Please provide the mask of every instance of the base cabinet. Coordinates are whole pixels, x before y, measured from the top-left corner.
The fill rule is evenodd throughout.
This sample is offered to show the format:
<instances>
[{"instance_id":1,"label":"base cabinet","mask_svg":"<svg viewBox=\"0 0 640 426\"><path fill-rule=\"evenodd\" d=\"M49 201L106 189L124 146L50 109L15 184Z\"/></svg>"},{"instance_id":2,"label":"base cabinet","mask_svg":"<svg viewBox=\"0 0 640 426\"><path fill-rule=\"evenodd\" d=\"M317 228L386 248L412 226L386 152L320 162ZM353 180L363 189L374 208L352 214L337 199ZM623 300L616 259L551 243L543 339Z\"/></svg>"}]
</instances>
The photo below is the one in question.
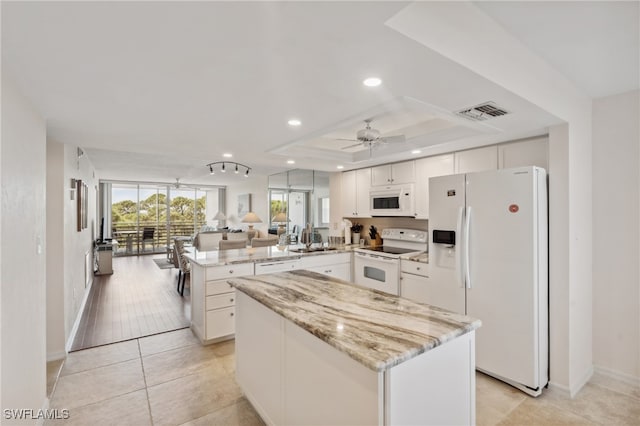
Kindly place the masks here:
<instances>
[{"instance_id":1,"label":"base cabinet","mask_svg":"<svg viewBox=\"0 0 640 426\"><path fill-rule=\"evenodd\" d=\"M407 260L401 260L401 271L400 292L400 296L413 300L420 303L429 303L428 292L427 290L429 281L428 270L428 264Z\"/></svg>"},{"instance_id":2,"label":"base cabinet","mask_svg":"<svg viewBox=\"0 0 640 426\"><path fill-rule=\"evenodd\" d=\"M235 310L236 294L234 290L227 282L227 278L253 275L253 263L205 267L192 263L191 280L191 322L192 328L201 342L207 343L233 337L235 330Z\"/></svg>"},{"instance_id":3,"label":"base cabinet","mask_svg":"<svg viewBox=\"0 0 640 426\"><path fill-rule=\"evenodd\" d=\"M268 425L292 424L353 425L389 425L400 424L445 425L475 424L475 332L468 333L400 364L383 371L371 370L243 293L238 291L236 333L236 379L248 399Z\"/></svg>"}]
</instances>

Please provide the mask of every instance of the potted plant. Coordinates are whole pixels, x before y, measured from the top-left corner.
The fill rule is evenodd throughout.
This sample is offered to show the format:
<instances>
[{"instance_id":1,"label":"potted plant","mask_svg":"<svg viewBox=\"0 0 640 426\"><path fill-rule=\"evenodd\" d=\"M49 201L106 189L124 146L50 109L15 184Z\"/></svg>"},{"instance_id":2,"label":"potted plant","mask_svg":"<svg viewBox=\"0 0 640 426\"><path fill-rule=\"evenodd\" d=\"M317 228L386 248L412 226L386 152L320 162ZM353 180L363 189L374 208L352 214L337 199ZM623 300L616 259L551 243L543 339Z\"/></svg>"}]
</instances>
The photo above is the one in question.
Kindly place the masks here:
<instances>
[{"instance_id":1,"label":"potted plant","mask_svg":"<svg viewBox=\"0 0 640 426\"><path fill-rule=\"evenodd\" d=\"M351 227L350 229L352 234L352 243L354 244L359 243L360 238L360 234L363 228L363 225L358 223L354 223Z\"/></svg>"}]
</instances>

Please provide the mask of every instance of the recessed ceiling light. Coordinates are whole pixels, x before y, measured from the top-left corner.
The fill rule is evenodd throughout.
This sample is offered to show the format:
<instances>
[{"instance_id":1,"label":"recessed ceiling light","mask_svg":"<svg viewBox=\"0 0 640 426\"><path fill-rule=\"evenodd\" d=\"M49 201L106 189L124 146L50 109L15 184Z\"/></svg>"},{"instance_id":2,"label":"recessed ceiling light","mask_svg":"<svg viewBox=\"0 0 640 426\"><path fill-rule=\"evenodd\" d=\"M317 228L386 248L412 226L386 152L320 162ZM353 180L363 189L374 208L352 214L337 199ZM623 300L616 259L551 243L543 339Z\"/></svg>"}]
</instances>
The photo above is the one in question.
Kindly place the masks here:
<instances>
[{"instance_id":1,"label":"recessed ceiling light","mask_svg":"<svg viewBox=\"0 0 640 426\"><path fill-rule=\"evenodd\" d=\"M379 78L375 77L372 77L365 79L363 82L364 85L370 87L375 87L379 86L382 82L383 81Z\"/></svg>"},{"instance_id":2,"label":"recessed ceiling light","mask_svg":"<svg viewBox=\"0 0 640 426\"><path fill-rule=\"evenodd\" d=\"M340 165L339 165L335 168L340 169L344 169L344 166Z\"/></svg>"},{"instance_id":3,"label":"recessed ceiling light","mask_svg":"<svg viewBox=\"0 0 640 426\"><path fill-rule=\"evenodd\" d=\"M301 121L297 119L291 119L286 123L291 126L299 126L301 125Z\"/></svg>"},{"instance_id":4,"label":"recessed ceiling light","mask_svg":"<svg viewBox=\"0 0 640 426\"><path fill-rule=\"evenodd\" d=\"M233 155L230 153L225 153L224 152L223 157L227 158L231 158Z\"/></svg>"},{"instance_id":5,"label":"recessed ceiling light","mask_svg":"<svg viewBox=\"0 0 640 426\"><path fill-rule=\"evenodd\" d=\"M412 149L411 154L420 154L421 152L421 150L413 150Z\"/></svg>"},{"instance_id":6,"label":"recessed ceiling light","mask_svg":"<svg viewBox=\"0 0 640 426\"><path fill-rule=\"evenodd\" d=\"M295 164L295 160L287 160L287 164Z\"/></svg>"}]
</instances>

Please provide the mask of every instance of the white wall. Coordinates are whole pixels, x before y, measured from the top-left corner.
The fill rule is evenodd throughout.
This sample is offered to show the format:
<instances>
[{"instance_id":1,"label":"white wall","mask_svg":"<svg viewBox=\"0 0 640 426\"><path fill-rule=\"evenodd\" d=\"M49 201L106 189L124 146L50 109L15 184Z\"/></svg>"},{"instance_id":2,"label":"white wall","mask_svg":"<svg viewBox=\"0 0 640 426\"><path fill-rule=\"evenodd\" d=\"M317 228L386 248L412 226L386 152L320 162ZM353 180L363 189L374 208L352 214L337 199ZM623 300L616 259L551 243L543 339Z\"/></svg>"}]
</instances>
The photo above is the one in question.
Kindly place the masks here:
<instances>
[{"instance_id":1,"label":"white wall","mask_svg":"<svg viewBox=\"0 0 640 426\"><path fill-rule=\"evenodd\" d=\"M66 345L65 324L64 295L64 205L70 196L70 182L64 183L64 145L51 141L47 141L47 178L46 189L47 193L46 212L47 235L46 258L46 270L47 282L46 286L47 308L47 360L61 359L66 356L65 343Z\"/></svg>"},{"instance_id":2,"label":"white wall","mask_svg":"<svg viewBox=\"0 0 640 426\"><path fill-rule=\"evenodd\" d=\"M65 338L69 349L74 325L78 320L78 315L89 290L93 277L92 267L86 271L85 258L86 254L93 255L93 241L99 232L99 225L96 218L96 197L98 181L95 177L94 167L86 154L78 157L77 146L63 144L63 185L70 186L71 179L80 179L88 185L88 226L81 231L77 231L77 193L73 201L69 196L64 196L63 208L64 212L64 312Z\"/></svg>"},{"instance_id":3,"label":"white wall","mask_svg":"<svg viewBox=\"0 0 640 426\"><path fill-rule=\"evenodd\" d=\"M594 101L593 116L593 219L593 277L594 363L597 369L640 385L640 274L637 266L640 256L640 242L639 210L640 198L640 130L639 126L640 108L640 91L634 91Z\"/></svg>"},{"instance_id":4,"label":"white wall","mask_svg":"<svg viewBox=\"0 0 640 426\"><path fill-rule=\"evenodd\" d=\"M254 225L254 230L259 230L262 234L266 235L269 227L269 214L268 191L268 177L253 176L251 177L238 179L238 183L228 184L226 192L226 213L227 217L226 224L231 228L238 228L247 229L247 224L241 223L241 217L238 217L237 209L238 205L238 195L251 193L251 210L264 222Z\"/></svg>"},{"instance_id":5,"label":"white wall","mask_svg":"<svg viewBox=\"0 0 640 426\"><path fill-rule=\"evenodd\" d=\"M45 257L46 207L45 203L46 185L46 129L45 122L21 94L11 78L3 70L2 77L2 128L0 154L1 194L1 286L1 409L40 409L46 404L46 299L45 282L46 262Z\"/></svg>"}]
</instances>

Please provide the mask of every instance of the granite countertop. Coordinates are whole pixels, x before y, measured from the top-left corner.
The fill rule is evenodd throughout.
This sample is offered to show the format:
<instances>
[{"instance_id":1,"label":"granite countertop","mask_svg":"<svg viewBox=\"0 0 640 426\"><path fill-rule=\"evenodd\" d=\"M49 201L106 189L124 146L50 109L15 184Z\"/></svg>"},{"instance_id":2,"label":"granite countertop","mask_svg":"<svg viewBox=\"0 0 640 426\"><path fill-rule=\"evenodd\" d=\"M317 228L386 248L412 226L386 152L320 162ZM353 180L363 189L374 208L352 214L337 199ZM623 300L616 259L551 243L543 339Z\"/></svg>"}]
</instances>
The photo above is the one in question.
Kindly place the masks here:
<instances>
[{"instance_id":1,"label":"granite countertop","mask_svg":"<svg viewBox=\"0 0 640 426\"><path fill-rule=\"evenodd\" d=\"M221 266L233 264L254 262L292 260L298 259L304 256L312 256L334 254L349 252L354 248L359 247L358 245L345 245L330 250L303 252L295 251L301 249L305 246L275 246L237 249L206 251L200 251L194 250L184 254L191 262L201 266Z\"/></svg>"},{"instance_id":2,"label":"granite countertop","mask_svg":"<svg viewBox=\"0 0 640 426\"><path fill-rule=\"evenodd\" d=\"M407 260L422 263L428 264L429 262L429 256L427 252L422 252L422 253L415 255L402 255L399 257L403 260Z\"/></svg>"},{"instance_id":3,"label":"granite countertop","mask_svg":"<svg viewBox=\"0 0 640 426\"><path fill-rule=\"evenodd\" d=\"M230 279L229 284L309 332L373 371L383 371L401 363L479 327L482 322L469 317L381 292L350 284L344 281L309 271L302 270Z\"/></svg>"}]
</instances>

